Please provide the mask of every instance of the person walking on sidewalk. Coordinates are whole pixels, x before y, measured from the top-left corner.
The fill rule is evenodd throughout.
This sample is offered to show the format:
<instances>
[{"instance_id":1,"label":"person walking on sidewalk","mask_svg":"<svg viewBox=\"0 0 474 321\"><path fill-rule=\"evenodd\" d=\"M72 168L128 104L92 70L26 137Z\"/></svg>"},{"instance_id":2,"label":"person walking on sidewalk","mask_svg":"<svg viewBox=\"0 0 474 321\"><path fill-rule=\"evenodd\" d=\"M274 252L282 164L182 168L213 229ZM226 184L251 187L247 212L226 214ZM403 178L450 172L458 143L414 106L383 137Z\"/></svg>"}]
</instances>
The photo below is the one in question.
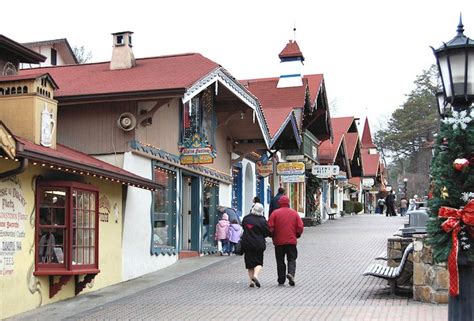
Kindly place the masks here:
<instances>
[{"instance_id":1,"label":"person walking on sidewalk","mask_svg":"<svg viewBox=\"0 0 474 321\"><path fill-rule=\"evenodd\" d=\"M220 253L222 255L225 253L230 253L229 250L228 232L230 224L228 218L228 214L224 213L221 218L218 222L216 226L216 230L215 239L219 242L220 242L222 247Z\"/></svg>"},{"instance_id":2,"label":"person walking on sidewalk","mask_svg":"<svg viewBox=\"0 0 474 321\"><path fill-rule=\"evenodd\" d=\"M247 270L250 281L250 288L255 286L260 287L261 285L258 278L263 266L264 252L266 248L266 243L265 238L271 236L267 221L264 216L264 206L260 203L255 203L250 214L245 216L242 222L243 232L241 239L241 245L244 256L245 266Z\"/></svg>"},{"instance_id":3,"label":"person walking on sidewalk","mask_svg":"<svg viewBox=\"0 0 474 321\"><path fill-rule=\"evenodd\" d=\"M395 205L395 196L393 191L391 191L386 197L385 201L387 209L386 210L386 216L396 216Z\"/></svg>"},{"instance_id":4,"label":"person walking on sidewalk","mask_svg":"<svg viewBox=\"0 0 474 321\"><path fill-rule=\"evenodd\" d=\"M236 219L235 219L231 221L228 231L228 236L227 238L229 242L229 253L231 254L235 252L235 247L238 242L239 242L241 235L241 231L242 231L241 227Z\"/></svg>"},{"instance_id":5,"label":"person walking on sidewalk","mask_svg":"<svg viewBox=\"0 0 474 321\"><path fill-rule=\"evenodd\" d=\"M288 279L290 286L295 286L295 277L297 253L297 240L303 232L304 226L302 220L297 212L289 207L289 198L284 195L279 198L279 209L275 210L269 219L269 227L272 234L273 242L275 249L275 254L277 266L278 282L279 286L285 284L285 279ZM288 270L285 262L285 255L287 260Z\"/></svg>"},{"instance_id":6,"label":"person walking on sidewalk","mask_svg":"<svg viewBox=\"0 0 474 321\"><path fill-rule=\"evenodd\" d=\"M285 189L281 187L279 187L278 192L272 199L270 203L268 216L270 219L270 217L274 210L278 209L280 207L279 202L279 198L280 200L281 196L285 195Z\"/></svg>"}]
</instances>

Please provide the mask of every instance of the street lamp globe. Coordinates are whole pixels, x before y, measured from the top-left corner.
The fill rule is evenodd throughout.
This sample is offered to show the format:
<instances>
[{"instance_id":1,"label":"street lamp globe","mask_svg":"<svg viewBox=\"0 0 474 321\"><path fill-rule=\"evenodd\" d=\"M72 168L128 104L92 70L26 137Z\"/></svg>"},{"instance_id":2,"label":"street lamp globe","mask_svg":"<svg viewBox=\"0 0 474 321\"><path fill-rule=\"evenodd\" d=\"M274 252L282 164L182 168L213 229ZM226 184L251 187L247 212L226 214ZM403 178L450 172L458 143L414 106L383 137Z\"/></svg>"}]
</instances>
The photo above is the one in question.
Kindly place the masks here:
<instances>
[{"instance_id":1,"label":"street lamp globe","mask_svg":"<svg viewBox=\"0 0 474 321\"><path fill-rule=\"evenodd\" d=\"M439 115L443 118L451 112L452 112L452 107L451 105L445 98L441 77L439 77L438 82L437 91L435 95L436 97Z\"/></svg>"},{"instance_id":2,"label":"street lamp globe","mask_svg":"<svg viewBox=\"0 0 474 321\"><path fill-rule=\"evenodd\" d=\"M442 90L442 97L445 101L440 106L444 107L449 103L458 111L469 107L474 99L474 41L464 35L464 28L461 16L457 30L457 35L452 39L437 49L432 48L437 61L438 70L441 77ZM447 111L446 108L440 108L440 113Z\"/></svg>"}]
</instances>

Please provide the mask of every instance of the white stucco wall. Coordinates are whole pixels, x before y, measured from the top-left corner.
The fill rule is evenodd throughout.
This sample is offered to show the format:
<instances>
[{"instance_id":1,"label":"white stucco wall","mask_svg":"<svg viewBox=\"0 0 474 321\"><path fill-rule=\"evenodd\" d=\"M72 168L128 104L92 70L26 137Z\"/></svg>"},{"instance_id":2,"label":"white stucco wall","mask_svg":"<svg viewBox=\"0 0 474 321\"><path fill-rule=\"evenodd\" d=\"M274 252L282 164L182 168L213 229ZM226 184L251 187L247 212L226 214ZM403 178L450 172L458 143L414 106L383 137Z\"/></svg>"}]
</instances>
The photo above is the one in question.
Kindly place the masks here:
<instances>
[{"instance_id":1,"label":"white stucco wall","mask_svg":"<svg viewBox=\"0 0 474 321\"><path fill-rule=\"evenodd\" d=\"M157 256L150 254L151 228L151 222L150 213L152 197L152 192L134 187L128 187L125 212L123 220L122 255L123 260L122 263L123 279L127 280L138 277L145 274L153 272L171 265L177 261L177 256L161 255ZM152 179L152 160L129 152L124 154L123 168L137 175L150 179Z\"/></svg>"},{"instance_id":2,"label":"white stucco wall","mask_svg":"<svg viewBox=\"0 0 474 321\"><path fill-rule=\"evenodd\" d=\"M252 162L246 159L242 159L242 175L243 179L242 194L242 204L243 210L242 216L247 215L250 211L251 207L253 203L253 197L255 196L256 188L255 163Z\"/></svg>"},{"instance_id":3,"label":"white stucco wall","mask_svg":"<svg viewBox=\"0 0 474 321\"><path fill-rule=\"evenodd\" d=\"M232 187L232 185L225 184L223 183L219 183L219 205L230 207L231 207Z\"/></svg>"}]
</instances>

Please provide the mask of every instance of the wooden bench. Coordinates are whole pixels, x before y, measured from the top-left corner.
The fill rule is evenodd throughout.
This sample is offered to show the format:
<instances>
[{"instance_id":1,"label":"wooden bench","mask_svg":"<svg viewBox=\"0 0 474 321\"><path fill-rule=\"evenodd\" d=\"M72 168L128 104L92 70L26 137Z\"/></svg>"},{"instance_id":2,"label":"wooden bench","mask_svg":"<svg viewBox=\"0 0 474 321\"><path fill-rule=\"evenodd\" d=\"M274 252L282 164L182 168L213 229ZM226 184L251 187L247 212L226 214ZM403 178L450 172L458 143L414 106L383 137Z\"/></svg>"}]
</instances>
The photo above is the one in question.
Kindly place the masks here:
<instances>
[{"instance_id":1,"label":"wooden bench","mask_svg":"<svg viewBox=\"0 0 474 321\"><path fill-rule=\"evenodd\" d=\"M329 218L329 220L334 220L335 218L333 217L337 214L336 212L332 212L328 207L326 204L324 207L325 211Z\"/></svg>"},{"instance_id":2,"label":"wooden bench","mask_svg":"<svg viewBox=\"0 0 474 321\"><path fill-rule=\"evenodd\" d=\"M381 264L373 264L369 266L363 274L365 276L369 275L385 279L389 281L390 287L390 291L392 295L395 294L395 290L397 285L397 280L401 275L406 265L408 258L409 254L413 252L414 244L410 243L405 250L403 254L402 259L398 267L391 267Z\"/></svg>"}]
</instances>

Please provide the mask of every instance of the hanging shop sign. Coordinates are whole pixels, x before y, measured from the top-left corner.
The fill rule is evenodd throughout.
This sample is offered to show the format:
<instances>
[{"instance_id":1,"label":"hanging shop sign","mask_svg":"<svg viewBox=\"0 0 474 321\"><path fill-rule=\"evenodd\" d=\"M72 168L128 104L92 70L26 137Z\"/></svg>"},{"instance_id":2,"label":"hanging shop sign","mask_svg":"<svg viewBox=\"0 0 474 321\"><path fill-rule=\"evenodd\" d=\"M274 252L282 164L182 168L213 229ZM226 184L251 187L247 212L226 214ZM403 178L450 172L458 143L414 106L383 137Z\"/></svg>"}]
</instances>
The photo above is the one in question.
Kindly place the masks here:
<instances>
[{"instance_id":1,"label":"hanging shop sign","mask_svg":"<svg viewBox=\"0 0 474 321\"><path fill-rule=\"evenodd\" d=\"M258 161L256 162L256 166L257 174L261 177L266 177L272 174L273 174L274 168L273 163L272 161L268 161L265 163L262 161Z\"/></svg>"},{"instance_id":2,"label":"hanging shop sign","mask_svg":"<svg viewBox=\"0 0 474 321\"><path fill-rule=\"evenodd\" d=\"M337 165L314 165L312 169L312 174L319 178L327 178L335 176L340 172L339 166Z\"/></svg>"},{"instance_id":3,"label":"hanging shop sign","mask_svg":"<svg viewBox=\"0 0 474 321\"><path fill-rule=\"evenodd\" d=\"M184 165L201 164L212 164L215 157L216 157L215 152L210 144L208 143L206 138L202 136L198 133L195 133L191 138L186 140L179 148L180 156L180 163Z\"/></svg>"},{"instance_id":4,"label":"hanging shop sign","mask_svg":"<svg viewBox=\"0 0 474 321\"><path fill-rule=\"evenodd\" d=\"M285 162L281 163L277 163L277 174L280 175L300 175L304 174L305 170L305 164L302 162Z\"/></svg>"},{"instance_id":5,"label":"hanging shop sign","mask_svg":"<svg viewBox=\"0 0 474 321\"><path fill-rule=\"evenodd\" d=\"M288 161L298 161L306 159L304 155L288 155L284 158Z\"/></svg>"},{"instance_id":6,"label":"hanging shop sign","mask_svg":"<svg viewBox=\"0 0 474 321\"><path fill-rule=\"evenodd\" d=\"M281 182L284 183L304 183L305 181L305 176L304 174L302 175L282 175L281 178Z\"/></svg>"},{"instance_id":7,"label":"hanging shop sign","mask_svg":"<svg viewBox=\"0 0 474 321\"><path fill-rule=\"evenodd\" d=\"M374 184L375 183L373 178L365 178L363 179L362 180L362 185L363 189L368 190L370 190Z\"/></svg>"}]
</instances>

